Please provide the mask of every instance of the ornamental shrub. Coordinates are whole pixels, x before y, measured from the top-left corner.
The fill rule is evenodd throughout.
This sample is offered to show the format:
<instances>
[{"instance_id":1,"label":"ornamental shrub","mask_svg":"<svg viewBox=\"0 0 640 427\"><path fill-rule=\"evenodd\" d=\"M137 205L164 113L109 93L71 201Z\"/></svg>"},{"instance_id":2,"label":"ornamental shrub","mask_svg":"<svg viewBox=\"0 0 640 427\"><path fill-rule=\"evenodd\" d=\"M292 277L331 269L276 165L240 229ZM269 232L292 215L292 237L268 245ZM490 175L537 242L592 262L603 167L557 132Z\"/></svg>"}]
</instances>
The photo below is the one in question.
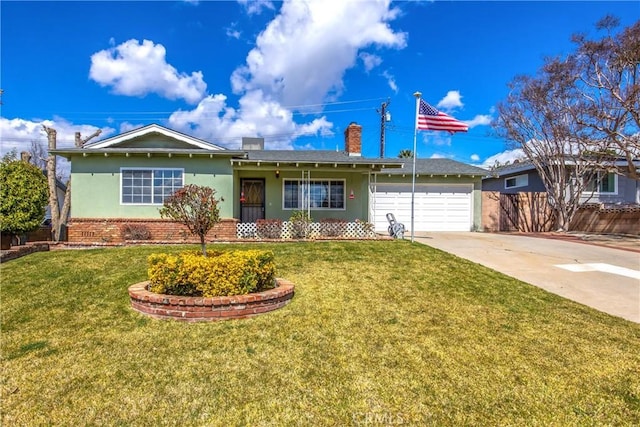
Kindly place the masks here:
<instances>
[{"instance_id":1,"label":"ornamental shrub","mask_svg":"<svg viewBox=\"0 0 640 427\"><path fill-rule=\"evenodd\" d=\"M348 224L346 220L334 218L325 218L320 220L320 234L323 236L330 237L345 236L347 231L347 226Z\"/></svg>"},{"instance_id":2,"label":"ornamental shrub","mask_svg":"<svg viewBox=\"0 0 640 427\"><path fill-rule=\"evenodd\" d=\"M11 152L3 157L0 163L0 231L9 234L19 234L37 229L44 219L46 206L48 198L48 186L46 177L38 167L16 158L15 152Z\"/></svg>"},{"instance_id":3,"label":"ornamental shrub","mask_svg":"<svg viewBox=\"0 0 640 427\"><path fill-rule=\"evenodd\" d=\"M282 220L276 219L257 219L256 222L256 233L258 238L275 239L281 239L282 227L283 223Z\"/></svg>"},{"instance_id":4,"label":"ornamental shrub","mask_svg":"<svg viewBox=\"0 0 640 427\"><path fill-rule=\"evenodd\" d=\"M251 250L239 251L220 251L210 252L206 258L201 252L187 251L176 255L168 254L151 254L148 259L148 273L150 284L149 290L154 293L174 295L209 297L239 295L262 291L275 287L275 265L273 251Z\"/></svg>"}]
</instances>

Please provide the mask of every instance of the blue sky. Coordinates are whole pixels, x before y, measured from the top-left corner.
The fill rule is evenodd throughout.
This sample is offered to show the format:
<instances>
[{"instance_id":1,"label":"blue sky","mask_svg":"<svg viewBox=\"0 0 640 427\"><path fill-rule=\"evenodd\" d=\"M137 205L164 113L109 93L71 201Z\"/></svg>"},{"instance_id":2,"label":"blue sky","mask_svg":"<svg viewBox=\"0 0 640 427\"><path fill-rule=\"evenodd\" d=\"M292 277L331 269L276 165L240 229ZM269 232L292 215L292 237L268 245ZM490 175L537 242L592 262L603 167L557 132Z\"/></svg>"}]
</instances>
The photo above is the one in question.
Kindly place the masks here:
<instances>
[{"instance_id":1,"label":"blue sky","mask_svg":"<svg viewBox=\"0 0 640 427\"><path fill-rule=\"evenodd\" d=\"M440 2L352 0L341 2L240 1L39 2L1 1L1 87L4 91L0 128L3 154L11 149L28 150L33 141L47 142L40 124L57 127L60 147L72 146L75 130L87 135L100 127L103 138L154 122L230 148L238 148L241 136L264 136L267 149L343 149L343 131L353 120L363 126L363 156L379 157L380 116L376 110L388 99L392 121L387 123L385 155L392 157L413 146L416 90L429 103L471 125L468 133L418 132L418 157L444 157L472 164L487 165L513 157L505 142L492 136L490 124L497 103L507 96L507 85L517 74L535 74L545 56L563 55L572 51L571 34L581 31L595 37L594 23L607 13L620 17L622 29L640 19L640 1L538 2Z\"/></svg>"}]
</instances>

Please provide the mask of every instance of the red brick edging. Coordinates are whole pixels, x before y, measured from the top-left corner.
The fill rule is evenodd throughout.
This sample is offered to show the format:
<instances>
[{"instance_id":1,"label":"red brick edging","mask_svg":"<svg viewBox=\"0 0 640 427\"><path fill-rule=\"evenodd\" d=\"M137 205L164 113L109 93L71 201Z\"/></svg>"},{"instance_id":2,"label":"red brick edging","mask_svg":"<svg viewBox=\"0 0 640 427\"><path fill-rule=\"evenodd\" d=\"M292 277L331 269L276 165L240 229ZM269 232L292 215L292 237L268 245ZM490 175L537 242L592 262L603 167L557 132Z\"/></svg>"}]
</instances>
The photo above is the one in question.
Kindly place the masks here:
<instances>
[{"instance_id":1,"label":"red brick edging","mask_svg":"<svg viewBox=\"0 0 640 427\"><path fill-rule=\"evenodd\" d=\"M192 297L157 294L147 290L148 281L138 283L130 286L128 290L130 297L132 308L139 312L158 319L172 319L189 322L222 320L247 318L278 309L289 303L294 293L294 284L286 280L278 278L276 287L262 292L243 295L207 298L201 297Z\"/></svg>"}]
</instances>

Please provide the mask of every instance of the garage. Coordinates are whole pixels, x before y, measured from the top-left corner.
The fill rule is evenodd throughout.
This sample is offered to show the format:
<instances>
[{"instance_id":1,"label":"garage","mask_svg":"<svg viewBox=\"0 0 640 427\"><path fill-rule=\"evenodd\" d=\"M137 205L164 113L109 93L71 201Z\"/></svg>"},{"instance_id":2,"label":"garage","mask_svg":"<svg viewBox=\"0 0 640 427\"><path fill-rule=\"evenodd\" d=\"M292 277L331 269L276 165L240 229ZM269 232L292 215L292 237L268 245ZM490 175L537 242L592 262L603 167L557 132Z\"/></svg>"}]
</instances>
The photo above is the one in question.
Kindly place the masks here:
<instances>
[{"instance_id":1,"label":"garage","mask_svg":"<svg viewBox=\"0 0 640 427\"><path fill-rule=\"evenodd\" d=\"M415 232L426 231L468 231L472 230L473 206L473 184L416 184L415 189L414 222ZM375 193L371 195L372 213L376 231L381 232L386 232L388 227L386 213L393 213L397 221L405 224L406 229L410 231L411 223L411 184L392 184L378 183L375 187Z\"/></svg>"}]
</instances>

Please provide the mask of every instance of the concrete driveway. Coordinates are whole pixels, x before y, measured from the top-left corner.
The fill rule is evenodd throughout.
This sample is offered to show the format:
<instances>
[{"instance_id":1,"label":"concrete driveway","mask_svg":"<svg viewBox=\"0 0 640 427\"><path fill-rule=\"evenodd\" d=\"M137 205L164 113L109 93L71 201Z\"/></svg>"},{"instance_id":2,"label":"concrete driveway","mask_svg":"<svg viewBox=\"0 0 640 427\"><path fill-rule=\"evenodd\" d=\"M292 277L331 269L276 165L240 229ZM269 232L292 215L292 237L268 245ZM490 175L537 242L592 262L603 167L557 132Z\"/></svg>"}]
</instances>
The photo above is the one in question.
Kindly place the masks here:
<instances>
[{"instance_id":1,"label":"concrete driveway","mask_svg":"<svg viewBox=\"0 0 640 427\"><path fill-rule=\"evenodd\" d=\"M480 264L548 291L596 309L640 324L640 253L626 250L560 240L509 234L501 234L470 232L434 232L421 234L415 237L415 241L434 247Z\"/></svg>"}]
</instances>

